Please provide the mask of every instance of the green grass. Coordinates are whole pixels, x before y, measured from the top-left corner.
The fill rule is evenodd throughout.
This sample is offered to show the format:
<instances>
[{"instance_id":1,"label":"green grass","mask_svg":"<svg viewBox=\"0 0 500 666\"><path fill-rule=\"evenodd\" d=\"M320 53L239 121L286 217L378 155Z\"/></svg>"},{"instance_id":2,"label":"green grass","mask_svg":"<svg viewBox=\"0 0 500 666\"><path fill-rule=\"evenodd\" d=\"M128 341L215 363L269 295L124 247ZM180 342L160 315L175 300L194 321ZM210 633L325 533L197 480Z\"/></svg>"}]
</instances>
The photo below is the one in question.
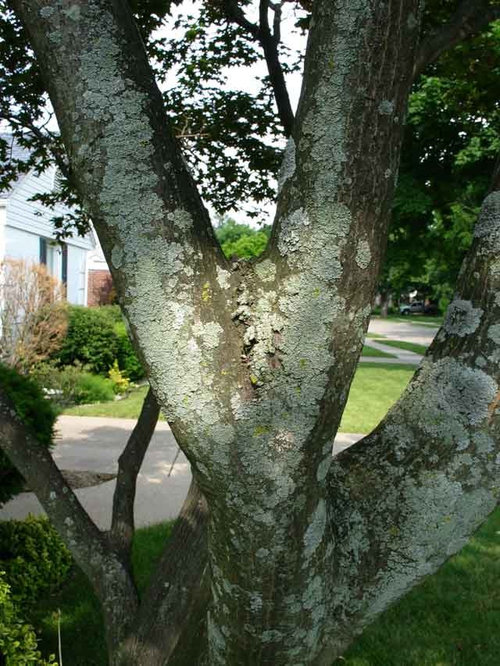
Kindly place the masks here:
<instances>
[{"instance_id":1,"label":"green grass","mask_svg":"<svg viewBox=\"0 0 500 666\"><path fill-rule=\"evenodd\" d=\"M43 654L57 653L57 611L61 611L62 654L64 663L73 666L107 666L107 654L104 635L102 615L99 603L85 575L75 566L67 582L58 593L41 601L38 606L29 616L29 620L41 633L40 648ZM139 593L143 592L159 557L171 532L173 521L140 529L136 531L133 547L133 564L134 574Z\"/></svg>"},{"instance_id":2,"label":"green grass","mask_svg":"<svg viewBox=\"0 0 500 666\"><path fill-rule=\"evenodd\" d=\"M371 364L367 362L358 366L352 385L347 405L340 428L340 432L368 432L375 427L395 401L398 399L414 371L413 367L397 364ZM101 416L113 418L124 418L137 419L148 387L141 387L122 400L113 402L79 406L68 409L63 413L81 416Z\"/></svg>"},{"instance_id":3,"label":"green grass","mask_svg":"<svg viewBox=\"0 0 500 666\"><path fill-rule=\"evenodd\" d=\"M387 353L374 348L368 345L363 345L362 356L365 357L376 357L397 358L394 354Z\"/></svg>"},{"instance_id":4,"label":"green grass","mask_svg":"<svg viewBox=\"0 0 500 666\"><path fill-rule=\"evenodd\" d=\"M414 367L398 364L372 364L368 362L359 365L352 383L348 401L342 420L340 428L340 432L365 433L370 432L380 421L389 409L400 396L414 372Z\"/></svg>"},{"instance_id":5,"label":"green grass","mask_svg":"<svg viewBox=\"0 0 500 666\"><path fill-rule=\"evenodd\" d=\"M83 416L92 416L116 418L127 418L134 419L138 418L142 405L149 386L142 386L132 391L127 397L116 401L83 405L66 408L63 413L68 415Z\"/></svg>"},{"instance_id":6,"label":"green grass","mask_svg":"<svg viewBox=\"0 0 500 666\"><path fill-rule=\"evenodd\" d=\"M417 354L424 355L427 350L427 346L405 341L393 340L384 340L383 344L389 346L406 350Z\"/></svg>"},{"instance_id":7,"label":"green grass","mask_svg":"<svg viewBox=\"0 0 500 666\"><path fill-rule=\"evenodd\" d=\"M396 605L387 611L373 624L369 627L337 664L341 666L497 666L499 662L500 643L500 509L498 507L465 548L445 564L438 573L427 579Z\"/></svg>"},{"instance_id":8,"label":"green grass","mask_svg":"<svg viewBox=\"0 0 500 666\"><path fill-rule=\"evenodd\" d=\"M497 666L500 652L500 508L498 508L464 549L450 560L434 575L428 578L397 604L388 610L373 623L335 666ZM64 663L73 666L107 666L107 660L99 605L84 575L77 570L58 594L42 601L30 619L41 631L41 648L44 654L56 652L57 638L56 610L61 609L61 626ZM139 590L143 590L171 530L171 522L137 530L133 553L134 569Z\"/></svg>"},{"instance_id":9,"label":"green grass","mask_svg":"<svg viewBox=\"0 0 500 666\"><path fill-rule=\"evenodd\" d=\"M370 332L366 334L366 338L371 339L385 339L386 337L386 336L381 334L375 333L370 333Z\"/></svg>"}]
</instances>

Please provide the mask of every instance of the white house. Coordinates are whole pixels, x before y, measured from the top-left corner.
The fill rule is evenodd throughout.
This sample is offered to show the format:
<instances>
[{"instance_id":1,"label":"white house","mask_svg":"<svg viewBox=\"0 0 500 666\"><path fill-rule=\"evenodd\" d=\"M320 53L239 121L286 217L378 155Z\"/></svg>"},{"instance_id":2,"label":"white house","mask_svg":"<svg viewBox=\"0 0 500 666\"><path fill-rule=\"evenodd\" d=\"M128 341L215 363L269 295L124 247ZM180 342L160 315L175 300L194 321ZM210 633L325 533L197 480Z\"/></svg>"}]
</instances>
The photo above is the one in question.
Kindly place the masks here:
<instances>
[{"instance_id":1,"label":"white house","mask_svg":"<svg viewBox=\"0 0 500 666\"><path fill-rule=\"evenodd\" d=\"M29 200L34 194L50 192L55 187L56 167L50 167L38 176L34 170L21 175L8 191L0 192L0 262L6 258L21 259L45 264L50 272L65 284L68 301L74 304L87 305L88 255L95 247L94 236L90 233L83 237L74 236L62 242L56 241L51 217L62 215L67 209L61 205L50 211L38 202ZM1 136L11 142L11 158L22 159L27 157L27 151L16 144L10 136Z\"/></svg>"}]
</instances>

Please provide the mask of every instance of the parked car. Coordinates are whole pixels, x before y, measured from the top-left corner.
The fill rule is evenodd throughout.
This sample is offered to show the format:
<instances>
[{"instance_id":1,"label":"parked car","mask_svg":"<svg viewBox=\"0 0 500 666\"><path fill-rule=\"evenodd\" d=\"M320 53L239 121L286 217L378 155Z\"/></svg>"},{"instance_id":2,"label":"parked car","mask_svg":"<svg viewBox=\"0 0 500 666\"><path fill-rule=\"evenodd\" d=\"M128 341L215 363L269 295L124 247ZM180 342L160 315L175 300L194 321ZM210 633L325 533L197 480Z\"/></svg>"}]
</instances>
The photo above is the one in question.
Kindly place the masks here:
<instances>
[{"instance_id":1,"label":"parked car","mask_svg":"<svg viewBox=\"0 0 500 666\"><path fill-rule=\"evenodd\" d=\"M421 301L415 301L411 303L401 304L399 308L399 311L401 315L419 314L423 314L424 310L424 303Z\"/></svg>"},{"instance_id":2,"label":"parked car","mask_svg":"<svg viewBox=\"0 0 500 666\"><path fill-rule=\"evenodd\" d=\"M439 314L439 310L437 305L431 303L425 304L421 301L414 301L411 303L400 304L399 311L401 315L419 314L434 315Z\"/></svg>"}]
</instances>

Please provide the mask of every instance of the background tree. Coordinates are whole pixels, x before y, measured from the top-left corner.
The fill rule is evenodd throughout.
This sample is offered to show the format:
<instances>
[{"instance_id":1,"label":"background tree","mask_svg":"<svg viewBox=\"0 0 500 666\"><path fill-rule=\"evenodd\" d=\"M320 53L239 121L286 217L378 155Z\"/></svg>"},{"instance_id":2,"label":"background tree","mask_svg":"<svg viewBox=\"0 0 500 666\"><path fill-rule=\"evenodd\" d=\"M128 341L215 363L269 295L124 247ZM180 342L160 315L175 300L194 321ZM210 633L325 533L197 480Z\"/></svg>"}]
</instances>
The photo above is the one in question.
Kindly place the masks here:
<instances>
[{"instance_id":1,"label":"background tree","mask_svg":"<svg viewBox=\"0 0 500 666\"><path fill-rule=\"evenodd\" d=\"M98 230L114 276L118 294L144 358L156 394L206 496L209 509L208 572L205 568L203 501L193 492L149 590L139 603L127 559L128 545L115 524L110 541L98 532L63 481L49 456L38 456L33 470L34 441L15 417L5 396L1 399L3 447L25 473L102 600L112 663L160 664L170 659L192 664L202 660L190 635L205 616L207 595L212 599L206 625L209 663L329 663L372 618L455 551L498 501L498 279L498 191L487 197L469 257L443 329L402 400L373 434L331 461L331 441L338 426L367 325L383 249L402 135L402 122L415 66L431 59L442 42L453 43L454 33L448 24L417 48L419 3L408 0L395 4L315 1L302 96L282 172L278 211L268 250L260 260L229 268L166 121L161 101L126 4L119 1L57 4L15 2L26 23L51 92L79 193Z\"/></svg>"},{"instance_id":2,"label":"background tree","mask_svg":"<svg viewBox=\"0 0 500 666\"><path fill-rule=\"evenodd\" d=\"M237 224L232 218L226 218L215 229L216 236L227 259L229 259L234 256L238 258L251 258L260 256L265 249L269 240L271 229L269 225L264 226L261 231L253 228L246 224Z\"/></svg>"}]
</instances>

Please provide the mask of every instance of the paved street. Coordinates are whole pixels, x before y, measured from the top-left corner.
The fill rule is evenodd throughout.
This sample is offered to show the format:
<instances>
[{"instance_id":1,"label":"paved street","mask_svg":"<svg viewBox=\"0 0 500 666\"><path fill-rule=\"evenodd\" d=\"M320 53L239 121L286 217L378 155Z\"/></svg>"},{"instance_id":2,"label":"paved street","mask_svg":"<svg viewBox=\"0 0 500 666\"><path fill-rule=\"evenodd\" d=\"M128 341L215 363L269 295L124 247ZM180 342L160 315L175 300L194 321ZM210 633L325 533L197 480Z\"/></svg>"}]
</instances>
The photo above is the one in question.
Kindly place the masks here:
<instances>
[{"instance_id":1,"label":"paved street","mask_svg":"<svg viewBox=\"0 0 500 666\"><path fill-rule=\"evenodd\" d=\"M177 515L187 492L191 479L190 466L183 453L179 450L166 422L159 422L138 477L135 510L136 526L142 526L173 518ZM93 417L63 416L58 419L58 442L52 454L59 468L64 470L93 471L113 473L117 472L117 461L136 420ZM75 490L76 494L89 514L102 530L110 527L112 502L115 484L113 480L96 486ZM36 515L43 513L41 506L33 493L22 493L0 509L0 520L25 518L29 513ZM362 435L340 434L335 443L335 454L358 439Z\"/></svg>"}]
</instances>

